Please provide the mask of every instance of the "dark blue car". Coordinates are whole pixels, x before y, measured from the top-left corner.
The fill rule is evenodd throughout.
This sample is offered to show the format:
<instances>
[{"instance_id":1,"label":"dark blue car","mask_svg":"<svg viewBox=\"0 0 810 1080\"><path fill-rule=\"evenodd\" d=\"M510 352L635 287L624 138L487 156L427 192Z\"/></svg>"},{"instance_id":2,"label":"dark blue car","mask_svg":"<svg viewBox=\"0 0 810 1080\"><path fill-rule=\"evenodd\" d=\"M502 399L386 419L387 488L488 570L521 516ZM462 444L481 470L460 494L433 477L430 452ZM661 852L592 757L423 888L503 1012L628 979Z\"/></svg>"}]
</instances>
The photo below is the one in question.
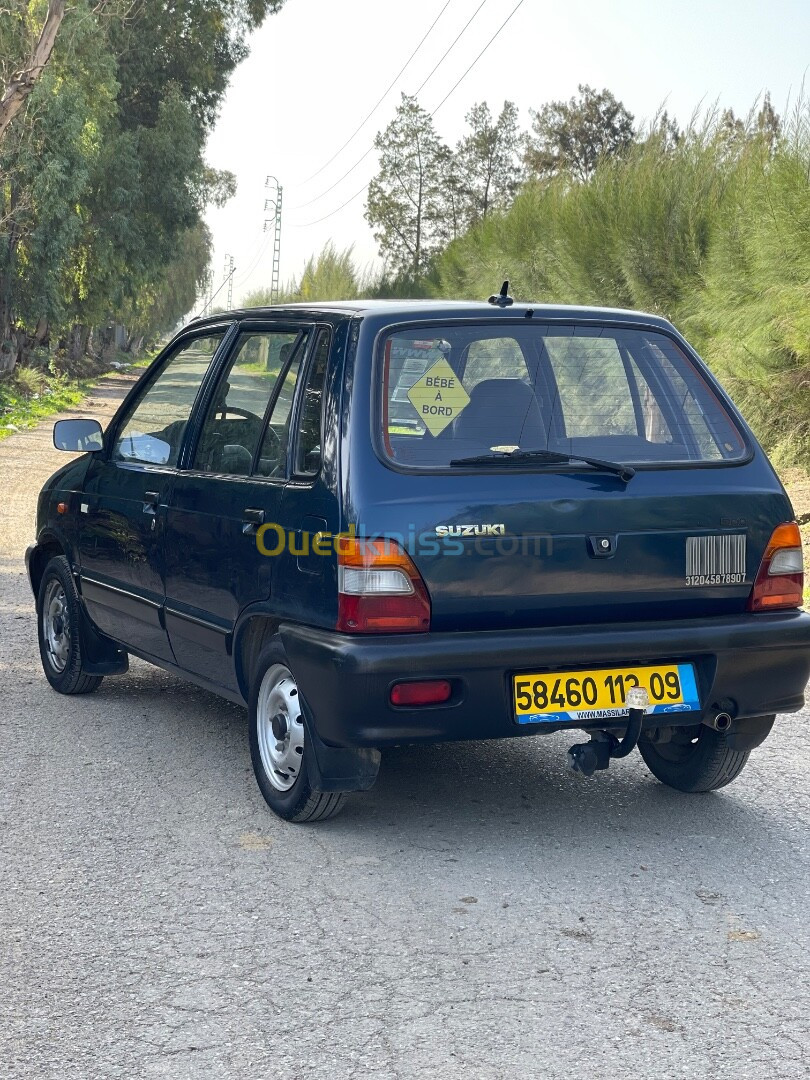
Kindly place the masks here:
<instances>
[{"instance_id":1,"label":"dark blue car","mask_svg":"<svg viewBox=\"0 0 810 1080\"><path fill-rule=\"evenodd\" d=\"M94 420L63 420L54 428L57 447L83 453L50 478L40 496L36 544L27 551L45 675L61 694L90 693L107 676L125 671L130 652L249 708L250 751L261 792L274 811L292 821L324 819L338 811L348 791L368 789L377 775L381 748L394 744L534 735L564 729L585 729L591 740L571 747L570 764L587 775L637 747L656 778L683 791L708 791L732 781L773 726L775 714L800 709L810 668L810 617L802 611L802 551L791 505L767 458L719 385L683 338L663 319L635 312L516 304L501 295L489 303L355 302L245 310L194 322L177 335L135 385L104 434Z\"/></svg>"}]
</instances>

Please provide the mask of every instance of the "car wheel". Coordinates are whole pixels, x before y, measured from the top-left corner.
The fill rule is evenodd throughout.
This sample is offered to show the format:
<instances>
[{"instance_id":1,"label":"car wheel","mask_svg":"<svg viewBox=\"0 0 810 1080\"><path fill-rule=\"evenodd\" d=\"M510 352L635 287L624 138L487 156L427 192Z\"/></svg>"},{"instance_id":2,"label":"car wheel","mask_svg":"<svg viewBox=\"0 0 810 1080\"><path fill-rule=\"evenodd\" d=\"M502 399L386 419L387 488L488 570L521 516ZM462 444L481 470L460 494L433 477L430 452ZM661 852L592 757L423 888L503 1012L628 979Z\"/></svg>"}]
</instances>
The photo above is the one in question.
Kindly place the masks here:
<instances>
[{"instance_id":1,"label":"car wheel","mask_svg":"<svg viewBox=\"0 0 810 1080\"><path fill-rule=\"evenodd\" d=\"M54 690L65 695L87 694L97 690L103 677L85 673L82 669L82 659L80 630L83 614L68 560L62 556L51 559L47 564L40 583L37 601L38 638L42 664L46 678Z\"/></svg>"},{"instance_id":2,"label":"car wheel","mask_svg":"<svg viewBox=\"0 0 810 1080\"><path fill-rule=\"evenodd\" d=\"M306 729L300 692L280 646L272 645L260 656L251 686L249 701L249 737L252 762L258 785L267 804L281 818L296 823L322 821L335 816L345 803L345 793L321 792L311 786L306 761Z\"/></svg>"},{"instance_id":3,"label":"car wheel","mask_svg":"<svg viewBox=\"0 0 810 1080\"><path fill-rule=\"evenodd\" d=\"M737 777L747 762L751 752L732 749L727 745L725 735L704 725L673 730L673 741L655 743L643 737L639 740L639 750L646 765L657 779L671 787L684 792L705 792L724 787Z\"/></svg>"}]
</instances>

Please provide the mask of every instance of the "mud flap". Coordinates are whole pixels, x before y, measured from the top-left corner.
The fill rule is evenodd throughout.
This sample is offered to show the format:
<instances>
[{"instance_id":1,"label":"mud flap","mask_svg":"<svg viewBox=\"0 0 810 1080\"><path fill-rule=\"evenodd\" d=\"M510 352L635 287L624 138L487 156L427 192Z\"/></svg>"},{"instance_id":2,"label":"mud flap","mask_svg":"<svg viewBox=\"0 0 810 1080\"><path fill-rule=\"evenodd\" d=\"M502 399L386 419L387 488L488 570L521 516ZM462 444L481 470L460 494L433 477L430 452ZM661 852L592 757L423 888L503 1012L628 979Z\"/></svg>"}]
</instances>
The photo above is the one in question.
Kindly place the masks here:
<instances>
[{"instance_id":1,"label":"mud flap","mask_svg":"<svg viewBox=\"0 0 810 1080\"><path fill-rule=\"evenodd\" d=\"M82 612L80 625L82 672L91 675L107 676L126 673L128 669L128 654L110 639L98 633L90 623L86 615Z\"/></svg>"},{"instance_id":2,"label":"mud flap","mask_svg":"<svg viewBox=\"0 0 810 1080\"><path fill-rule=\"evenodd\" d=\"M734 721L730 730L725 735L725 742L729 749L739 751L749 751L756 748L766 739L772 728L775 721L775 715L745 718L739 718Z\"/></svg>"},{"instance_id":3,"label":"mud flap","mask_svg":"<svg viewBox=\"0 0 810 1080\"><path fill-rule=\"evenodd\" d=\"M304 718L307 734L305 745L305 759L312 788L324 792L366 791L372 787L377 778L381 757L378 749L331 747L324 743L316 733L309 717L305 711Z\"/></svg>"}]
</instances>

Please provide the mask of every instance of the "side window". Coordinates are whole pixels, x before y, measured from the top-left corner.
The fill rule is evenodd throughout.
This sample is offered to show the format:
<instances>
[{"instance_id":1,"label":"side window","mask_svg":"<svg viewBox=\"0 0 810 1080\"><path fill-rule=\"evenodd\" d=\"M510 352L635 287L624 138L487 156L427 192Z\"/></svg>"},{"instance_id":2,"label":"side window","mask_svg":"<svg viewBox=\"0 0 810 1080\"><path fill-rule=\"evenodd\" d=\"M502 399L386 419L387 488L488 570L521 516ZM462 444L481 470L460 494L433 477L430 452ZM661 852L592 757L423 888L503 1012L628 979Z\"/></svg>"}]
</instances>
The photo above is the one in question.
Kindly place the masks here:
<instances>
[{"instance_id":1,"label":"side window","mask_svg":"<svg viewBox=\"0 0 810 1080\"><path fill-rule=\"evenodd\" d=\"M192 407L205 374L224 335L223 331L218 333L186 341L165 361L157 377L150 382L141 395L133 404L120 426L111 453L112 460L154 464L175 465Z\"/></svg>"},{"instance_id":2,"label":"side window","mask_svg":"<svg viewBox=\"0 0 810 1080\"><path fill-rule=\"evenodd\" d=\"M306 339L302 336L292 349L286 363L286 369L282 375L282 379L265 427L256 468L256 475L267 477L282 476L286 474L288 451L290 440L290 423L297 382L306 348Z\"/></svg>"},{"instance_id":3,"label":"side window","mask_svg":"<svg viewBox=\"0 0 810 1080\"><path fill-rule=\"evenodd\" d=\"M322 439L321 423L324 380L329 355L330 335L328 331L322 329L319 333L303 393L298 432L295 470L298 474L315 475L320 471Z\"/></svg>"},{"instance_id":4,"label":"side window","mask_svg":"<svg viewBox=\"0 0 810 1080\"><path fill-rule=\"evenodd\" d=\"M239 337L232 357L218 384L204 421L193 464L196 470L234 475L249 475L256 450L264 432L264 419L270 400L294 352L302 353L307 334L302 331L247 331Z\"/></svg>"},{"instance_id":5,"label":"side window","mask_svg":"<svg viewBox=\"0 0 810 1080\"><path fill-rule=\"evenodd\" d=\"M528 383L530 380L524 355L518 343L513 337L504 338L483 338L472 342L469 347L464 371L463 384L468 393L479 383L492 379L519 379Z\"/></svg>"}]
</instances>

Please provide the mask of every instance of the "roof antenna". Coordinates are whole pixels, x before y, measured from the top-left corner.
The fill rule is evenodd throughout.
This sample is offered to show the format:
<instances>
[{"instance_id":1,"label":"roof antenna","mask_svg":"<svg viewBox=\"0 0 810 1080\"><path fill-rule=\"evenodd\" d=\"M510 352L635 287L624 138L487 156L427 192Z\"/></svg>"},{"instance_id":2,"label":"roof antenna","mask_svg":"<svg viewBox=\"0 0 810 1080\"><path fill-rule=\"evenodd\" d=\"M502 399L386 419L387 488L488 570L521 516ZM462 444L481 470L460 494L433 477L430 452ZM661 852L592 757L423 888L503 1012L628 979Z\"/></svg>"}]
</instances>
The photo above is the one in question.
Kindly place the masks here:
<instances>
[{"instance_id":1,"label":"roof antenna","mask_svg":"<svg viewBox=\"0 0 810 1080\"><path fill-rule=\"evenodd\" d=\"M509 282L507 278L503 283L499 294L494 294L489 297L488 303L503 308L513 305L514 301L509 294Z\"/></svg>"}]
</instances>

